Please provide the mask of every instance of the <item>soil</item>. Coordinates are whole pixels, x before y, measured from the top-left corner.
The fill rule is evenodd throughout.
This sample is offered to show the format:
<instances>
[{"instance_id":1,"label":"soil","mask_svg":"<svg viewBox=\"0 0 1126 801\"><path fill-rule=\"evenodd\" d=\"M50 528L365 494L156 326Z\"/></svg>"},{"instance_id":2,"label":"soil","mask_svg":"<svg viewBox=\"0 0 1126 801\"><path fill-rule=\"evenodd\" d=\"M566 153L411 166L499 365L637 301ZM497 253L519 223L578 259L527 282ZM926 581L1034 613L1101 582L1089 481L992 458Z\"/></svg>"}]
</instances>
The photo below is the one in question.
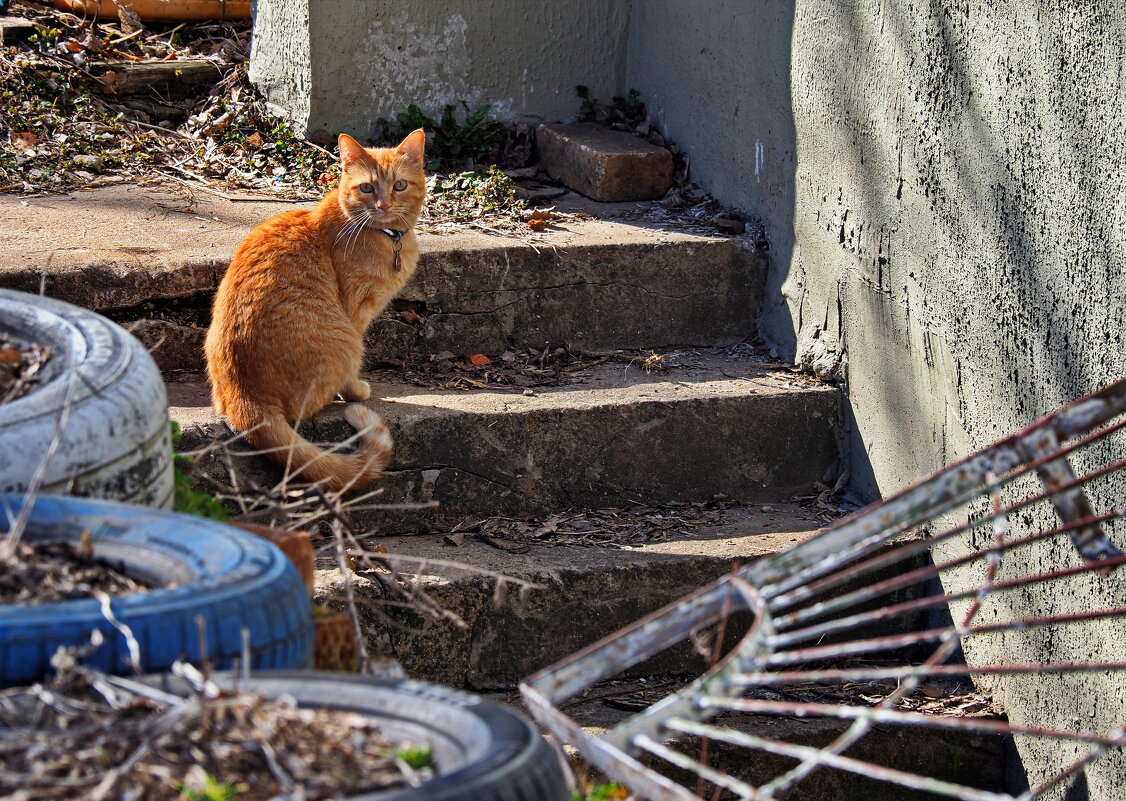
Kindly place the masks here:
<instances>
[{"instance_id":1,"label":"soil","mask_svg":"<svg viewBox=\"0 0 1126 801\"><path fill-rule=\"evenodd\" d=\"M14 555L6 559L0 557L0 604L30 604L63 601L92 597L99 592L113 596L144 591L149 588L106 564L94 558L89 543L72 544L68 542L28 544L20 541L16 546Z\"/></svg>"},{"instance_id":2,"label":"soil","mask_svg":"<svg viewBox=\"0 0 1126 801\"><path fill-rule=\"evenodd\" d=\"M111 677L77 666L72 654L63 652L55 661L59 671L49 685L5 691L0 707L0 743L4 756L0 779L0 797L28 801L58 801L80 798L104 801L211 799L255 801L280 798L333 799L357 793L405 786L430 776L428 747L391 742L380 735L374 722L356 713L296 708L291 699L266 700L258 694L222 692L189 669L197 694L177 702L138 683Z\"/></svg>"},{"instance_id":3,"label":"soil","mask_svg":"<svg viewBox=\"0 0 1126 801\"><path fill-rule=\"evenodd\" d=\"M17 341L0 332L0 405L25 396L38 384L41 371L51 356L50 348L32 343L25 343Z\"/></svg>"}]
</instances>

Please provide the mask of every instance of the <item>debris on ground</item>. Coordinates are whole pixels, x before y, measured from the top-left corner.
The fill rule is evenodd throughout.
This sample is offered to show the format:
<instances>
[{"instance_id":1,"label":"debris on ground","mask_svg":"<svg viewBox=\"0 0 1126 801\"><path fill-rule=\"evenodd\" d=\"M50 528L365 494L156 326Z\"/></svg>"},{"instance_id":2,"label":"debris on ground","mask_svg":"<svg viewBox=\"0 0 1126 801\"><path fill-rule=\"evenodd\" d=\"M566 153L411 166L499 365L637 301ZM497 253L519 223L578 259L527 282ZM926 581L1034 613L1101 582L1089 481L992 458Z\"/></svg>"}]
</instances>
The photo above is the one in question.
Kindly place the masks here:
<instances>
[{"instance_id":1,"label":"debris on ground","mask_svg":"<svg viewBox=\"0 0 1126 801\"><path fill-rule=\"evenodd\" d=\"M176 184L234 200L316 200L335 184L339 172L337 156L317 143L298 136L290 123L269 113L264 99L248 79L250 22L152 23L129 32L121 21L91 20L25 0L15 0L7 12L33 21L36 31L24 40L0 49L0 192L55 193L121 182ZM419 229L439 232L470 223L506 236L533 234L526 221L537 211L515 196L506 175L496 172L431 177L432 209ZM132 85L149 80L191 91L189 96L152 97ZM551 217L559 222L570 218L561 213Z\"/></svg>"},{"instance_id":2,"label":"debris on ground","mask_svg":"<svg viewBox=\"0 0 1126 801\"><path fill-rule=\"evenodd\" d=\"M734 503L721 494L706 502L668 502L657 505L634 504L620 508L607 508L595 510L570 510L543 517L514 518L497 516L478 520L466 520L446 534L452 545L459 542L458 537L472 536L501 549L512 550L502 543L531 545L629 548L696 534L697 528L718 526L724 523L726 509L742 509L746 505Z\"/></svg>"},{"instance_id":3,"label":"debris on ground","mask_svg":"<svg viewBox=\"0 0 1126 801\"><path fill-rule=\"evenodd\" d=\"M5 765L0 774L0 794L5 798L52 801L77 798L166 800L236 798L242 801L264 801L277 798L332 799L364 792L406 787L432 774L432 756L427 744L395 743L383 738L375 721L354 712L298 708L291 699L268 700L256 693L220 691L187 665L176 671L193 682L195 693L180 700L135 681L108 676L77 664L76 655L64 649L51 662L58 672L42 685L6 690L0 703L0 735Z\"/></svg>"},{"instance_id":4,"label":"debris on ground","mask_svg":"<svg viewBox=\"0 0 1126 801\"><path fill-rule=\"evenodd\" d=\"M94 20L29 0L13 0L5 13L29 21L34 30L0 46L0 191L28 194L60 193L120 182L175 184L235 201L264 199L303 201L319 199L338 179L338 162L327 136L300 137L289 122L273 115L248 77L250 21L132 24L127 20ZM501 167L432 175L428 210L418 229L428 233L445 233L470 227L535 244L550 229L587 216L559 209L555 202L569 192L529 162L533 150L532 131L518 123L499 130L494 155ZM745 222L687 180L688 157L664 140L646 117L633 122L635 131L672 149L678 165L678 183L662 201L619 212L617 216L706 235L738 235Z\"/></svg>"},{"instance_id":5,"label":"debris on ground","mask_svg":"<svg viewBox=\"0 0 1126 801\"><path fill-rule=\"evenodd\" d=\"M43 369L51 355L51 348L33 343L19 342L0 332L0 405L21 398L33 390L39 383Z\"/></svg>"},{"instance_id":6,"label":"debris on ground","mask_svg":"<svg viewBox=\"0 0 1126 801\"><path fill-rule=\"evenodd\" d=\"M476 389L515 390L586 383L592 375L587 371L605 364L620 364L626 375L635 370L639 373L667 375L677 370L690 377L703 368L701 351L676 349L666 351L619 349L607 351L587 351L546 343L543 347L510 348L499 354L480 354L456 355L447 350L432 354L428 361L410 363L397 359L385 360L373 373L376 377L385 372L395 379L433 390L469 390ZM769 370L785 371L786 365L765 361L757 365ZM419 315L411 310L400 313L405 322L418 322ZM747 351L741 345L727 351L729 355L743 357Z\"/></svg>"},{"instance_id":7,"label":"debris on ground","mask_svg":"<svg viewBox=\"0 0 1126 801\"><path fill-rule=\"evenodd\" d=\"M931 678L896 703L894 709L929 715L952 717L1003 717L1005 713L999 703L978 691L968 677L955 676L946 678ZM846 706L877 706L897 689L897 682L893 680L828 684L811 682L780 687L750 687L743 697L763 700ZM626 678L607 681L590 688L567 703L567 707L597 701L606 706L631 713L639 712L684 688L691 679L673 676L657 676L644 679ZM892 666L900 667L903 663L892 663L851 660L847 662L821 665L827 669Z\"/></svg>"},{"instance_id":8,"label":"debris on ground","mask_svg":"<svg viewBox=\"0 0 1126 801\"><path fill-rule=\"evenodd\" d=\"M145 591L149 588L95 556L88 534L84 541L76 544L68 542L38 543L18 542L11 555L0 559L0 604L33 604L95 597L98 592L113 596Z\"/></svg>"}]
</instances>

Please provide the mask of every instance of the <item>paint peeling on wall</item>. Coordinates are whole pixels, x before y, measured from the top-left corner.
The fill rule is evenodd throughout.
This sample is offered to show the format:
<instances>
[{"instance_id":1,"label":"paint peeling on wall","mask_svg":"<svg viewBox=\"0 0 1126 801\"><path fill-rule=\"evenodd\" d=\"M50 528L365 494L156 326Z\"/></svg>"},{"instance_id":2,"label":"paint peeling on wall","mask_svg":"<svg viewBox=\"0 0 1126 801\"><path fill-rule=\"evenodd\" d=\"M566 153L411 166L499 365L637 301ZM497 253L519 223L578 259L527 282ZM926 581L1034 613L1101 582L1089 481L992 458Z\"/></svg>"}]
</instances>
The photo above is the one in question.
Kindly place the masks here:
<instances>
[{"instance_id":1,"label":"paint peeling on wall","mask_svg":"<svg viewBox=\"0 0 1126 801\"><path fill-rule=\"evenodd\" d=\"M364 137L375 134L379 118L391 119L415 103L431 116L439 115L448 103L461 115L463 101L473 109L488 103L493 118L530 123L559 120L576 112L580 104L573 87L587 84L596 97L606 98L625 93L626 28L630 4L615 0L565 0L544 4L513 0L495 0L453 5L412 0L315 2L311 0L256 0L255 39L275 43L252 52L252 69L258 86L286 88L278 94L279 104L301 131L350 132ZM304 56L291 58L300 49Z\"/></svg>"},{"instance_id":2,"label":"paint peeling on wall","mask_svg":"<svg viewBox=\"0 0 1126 801\"><path fill-rule=\"evenodd\" d=\"M461 14L455 13L448 18L440 31L424 30L407 14L372 22L359 50L354 57L354 68L357 75L370 76L374 79L369 91L372 107L406 110L413 103L432 116L438 116L446 105L453 105L460 115L462 101L474 108L486 103L491 106L490 117L508 118L513 102L512 98L489 98L484 88L472 83L473 65L467 42L468 23ZM369 126L377 121L369 119Z\"/></svg>"}]
</instances>

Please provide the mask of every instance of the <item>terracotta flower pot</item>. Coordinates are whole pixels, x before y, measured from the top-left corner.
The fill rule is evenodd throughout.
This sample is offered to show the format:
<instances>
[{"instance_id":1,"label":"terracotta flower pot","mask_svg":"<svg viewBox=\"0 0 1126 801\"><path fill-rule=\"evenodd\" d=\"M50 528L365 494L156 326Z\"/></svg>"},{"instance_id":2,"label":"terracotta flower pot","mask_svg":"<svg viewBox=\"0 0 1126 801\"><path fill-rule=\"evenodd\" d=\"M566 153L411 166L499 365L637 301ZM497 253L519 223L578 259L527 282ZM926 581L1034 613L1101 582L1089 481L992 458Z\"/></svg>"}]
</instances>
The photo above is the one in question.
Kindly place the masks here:
<instances>
[{"instance_id":1,"label":"terracotta flower pot","mask_svg":"<svg viewBox=\"0 0 1126 801\"><path fill-rule=\"evenodd\" d=\"M314 618L314 667L318 670L349 672L357 672L359 665L359 652L354 624L348 613L315 606L313 610Z\"/></svg>"}]
</instances>

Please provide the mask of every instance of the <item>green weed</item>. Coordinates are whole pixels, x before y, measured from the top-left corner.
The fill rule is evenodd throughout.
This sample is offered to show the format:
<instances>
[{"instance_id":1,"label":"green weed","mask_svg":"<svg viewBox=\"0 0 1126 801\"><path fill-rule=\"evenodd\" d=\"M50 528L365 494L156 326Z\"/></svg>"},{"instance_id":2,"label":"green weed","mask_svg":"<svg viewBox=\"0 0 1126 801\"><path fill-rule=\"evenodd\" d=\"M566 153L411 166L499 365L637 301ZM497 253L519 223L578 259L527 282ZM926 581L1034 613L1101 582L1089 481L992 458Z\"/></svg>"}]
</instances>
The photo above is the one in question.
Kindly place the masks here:
<instances>
[{"instance_id":1,"label":"green weed","mask_svg":"<svg viewBox=\"0 0 1126 801\"><path fill-rule=\"evenodd\" d=\"M399 747L395 753L396 758L401 760L413 769L418 770L433 767L433 746L429 744L422 746L404 745Z\"/></svg>"},{"instance_id":2,"label":"green weed","mask_svg":"<svg viewBox=\"0 0 1126 801\"><path fill-rule=\"evenodd\" d=\"M630 797L630 792L616 782L609 782L589 786L583 791L577 791L572 794L572 801L619 801Z\"/></svg>"},{"instance_id":3,"label":"green weed","mask_svg":"<svg viewBox=\"0 0 1126 801\"><path fill-rule=\"evenodd\" d=\"M219 501L209 494L194 488L191 472L192 459L180 454L173 454L174 499L173 506L174 511L222 521L229 519L229 514ZM172 443L174 448L178 445L180 438L180 427L177 421L170 421Z\"/></svg>"},{"instance_id":4,"label":"green weed","mask_svg":"<svg viewBox=\"0 0 1126 801\"><path fill-rule=\"evenodd\" d=\"M488 215L509 213L518 206L512 180L494 164L485 172L467 172L438 176L433 184L434 196L431 200L431 213L438 212L444 217L458 221L467 221Z\"/></svg>"},{"instance_id":5,"label":"green weed","mask_svg":"<svg viewBox=\"0 0 1126 801\"><path fill-rule=\"evenodd\" d=\"M635 89L630 89L626 97L614 96L610 104L601 102L591 96L589 88L583 85L578 85L575 90L580 99L580 119L597 122L606 125L622 124L632 127L644 121L647 115L645 105L640 99L640 92Z\"/></svg>"},{"instance_id":6,"label":"green weed","mask_svg":"<svg viewBox=\"0 0 1126 801\"><path fill-rule=\"evenodd\" d=\"M232 780L227 780L221 783L211 775L207 775L203 785L200 789L192 789L181 783L175 783L175 788L186 801L228 801L239 793L249 788L245 783L237 783Z\"/></svg>"},{"instance_id":7,"label":"green weed","mask_svg":"<svg viewBox=\"0 0 1126 801\"><path fill-rule=\"evenodd\" d=\"M382 117L379 121L385 141L397 140L414 129L423 128L428 136L427 151L429 155L425 168L432 171L456 169L470 162L474 164L487 163L494 154L502 127L499 122L486 120L490 105L482 105L472 112L464 100L461 104L465 111L465 120L459 123L456 118L454 104L446 104L439 121L429 117L416 104L411 104L406 111L396 115L397 126Z\"/></svg>"}]
</instances>

